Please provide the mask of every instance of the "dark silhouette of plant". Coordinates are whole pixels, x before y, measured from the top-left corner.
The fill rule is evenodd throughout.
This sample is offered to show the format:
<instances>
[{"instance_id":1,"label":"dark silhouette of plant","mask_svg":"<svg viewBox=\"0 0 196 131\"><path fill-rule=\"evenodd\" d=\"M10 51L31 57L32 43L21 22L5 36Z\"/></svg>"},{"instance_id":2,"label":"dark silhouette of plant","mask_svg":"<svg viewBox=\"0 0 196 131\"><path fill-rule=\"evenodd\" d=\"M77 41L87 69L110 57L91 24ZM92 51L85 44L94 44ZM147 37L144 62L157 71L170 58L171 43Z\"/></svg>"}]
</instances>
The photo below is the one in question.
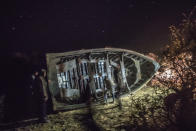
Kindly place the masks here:
<instances>
[{"instance_id":1,"label":"dark silhouette of plant","mask_svg":"<svg viewBox=\"0 0 196 131\"><path fill-rule=\"evenodd\" d=\"M141 126L146 129L161 130L196 130L196 127L194 123L196 120L196 58L196 20L194 16L194 12L196 8L195 6L189 15L183 14L185 18L184 18L179 26L173 26L173 25L169 27L171 34L171 43L162 51L158 57L157 61L162 65L159 71L155 76L151 82L150 86L153 87L154 92L150 95L145 95L139 98L131 97L131 109L130 124L134 129L139 130Z\"/></svg>"},{"instance_id":2,"label":"dark silhouette of plant","mask_svg":"<svg viewBox=\"0 0 196 131\"><path fill-rule=\"evenodd\" d=\"M195 58L196 42L196 20L194 16L195 7L188 16L183 14L185 18L182 22L178 27L170 26L171 38L171 44L167 45L161 56L161 62L162 68L153 81L157 81L156 86L162 87L166 87L173 90L175 92L168 95L164 100L165 111L167 112L167 116L171 126L176 126L180 130L195 130L196 128L194 124L193 125L193 120L195 120L196 114L196 103L195 99L196 83L196 72L195 68L196 62Z\"/></svg>"}]
</instances>

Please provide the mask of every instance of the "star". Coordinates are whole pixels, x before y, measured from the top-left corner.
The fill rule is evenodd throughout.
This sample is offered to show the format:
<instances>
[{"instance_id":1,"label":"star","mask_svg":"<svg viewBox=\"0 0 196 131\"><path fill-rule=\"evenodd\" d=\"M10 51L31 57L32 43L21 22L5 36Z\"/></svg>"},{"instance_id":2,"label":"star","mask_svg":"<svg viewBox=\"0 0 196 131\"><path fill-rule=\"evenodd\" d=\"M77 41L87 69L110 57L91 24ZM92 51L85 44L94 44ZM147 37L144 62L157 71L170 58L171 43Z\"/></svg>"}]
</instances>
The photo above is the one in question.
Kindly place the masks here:
<instances>
[{"instance_id":1,"label":"star","mask_svg":"<svg viewBox=\"0 0 196 131\"><path fill-rule=\"evenodd\" d=\"M129 8L133 8L134 6L135 5L131 4L130 3Z\"/></svg>"},{"instance_id":2,"label":"star","mask_svg":"<svg viewBox=\"0 0 196 131\"><path fill-rule=\"evenodd\" d=\"M13 31L17 30L15 29L17 28L13 26L11 29Z\"/></svg>"},{"instance_id":3,"label":"star","mask_svg":"<svg viewBox=\"0 0 196 131\"><path fill-rule=\"evenodd\" d=\"M19 18L22 19L23 17L23 15L20 15Z\"/></svg>"}]
</instances>

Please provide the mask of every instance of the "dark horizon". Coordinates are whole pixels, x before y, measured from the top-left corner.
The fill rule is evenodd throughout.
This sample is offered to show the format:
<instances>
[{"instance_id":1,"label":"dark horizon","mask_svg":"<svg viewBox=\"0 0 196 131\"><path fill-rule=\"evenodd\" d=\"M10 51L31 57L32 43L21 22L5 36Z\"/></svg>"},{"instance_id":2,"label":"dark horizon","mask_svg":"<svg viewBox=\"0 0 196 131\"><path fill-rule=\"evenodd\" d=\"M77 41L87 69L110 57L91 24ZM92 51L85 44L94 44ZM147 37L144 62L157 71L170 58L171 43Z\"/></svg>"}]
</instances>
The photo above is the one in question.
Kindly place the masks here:
<instances>
[{"instance_id":1,"label":"dark horizon","mask_svg":"<svg viewBox=\"0 0 196 131\"><path fill-rule=\"evenodd\" d=\"M140 53L147 52L155 52L165 45L169 43L169 25L178 25L183 19L182 13L188 14L193 8L195 4L194 0L189 0L185 2L174 0L176 1L147 0L127 0L123 1L113 0L104 0L97 2L88 0L86 1L64 1L44 2L14 1L11 3L4 3L3 14L3 35L2 42L7 52L24 52L28 53L37 52L63 52L75 50L97 48L103 48L107 46L111 47L128 49L140 52Z\"/></svg>"}]
</instances>

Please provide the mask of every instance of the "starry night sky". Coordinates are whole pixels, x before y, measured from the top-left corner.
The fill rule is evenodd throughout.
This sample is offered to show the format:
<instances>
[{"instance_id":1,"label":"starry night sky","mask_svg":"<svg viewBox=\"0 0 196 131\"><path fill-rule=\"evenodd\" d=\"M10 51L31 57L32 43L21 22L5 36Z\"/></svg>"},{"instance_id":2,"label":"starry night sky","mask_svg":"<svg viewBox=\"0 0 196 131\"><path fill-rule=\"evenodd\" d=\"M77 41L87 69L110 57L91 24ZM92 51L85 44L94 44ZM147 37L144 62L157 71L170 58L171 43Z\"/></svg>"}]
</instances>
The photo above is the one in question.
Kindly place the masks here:
<instances>
[{"instance_id":1,"label":"starry night sky","mask_svg":"<svg viewBox=\"0 0 196 131\"><path fill-rule=\"evenodd\" d=\"M168 43L169 37L169 31L168 27L172 24L175 25L179 24L182 19L182 13L189 13L196 3L194 0L169 0L171 1L163 0L85 0L51 0L45 1L39 0L39 2L26 0L9 0L3 4L3 16L1 20L3 23L3 34L2 41L8 52L17 52L15 51L26 52L40 51L47 52L63 52L73 50L95 48L102 48L106 46L129 49L141 52L156 51Z\"/></svg>"}]
</instances>

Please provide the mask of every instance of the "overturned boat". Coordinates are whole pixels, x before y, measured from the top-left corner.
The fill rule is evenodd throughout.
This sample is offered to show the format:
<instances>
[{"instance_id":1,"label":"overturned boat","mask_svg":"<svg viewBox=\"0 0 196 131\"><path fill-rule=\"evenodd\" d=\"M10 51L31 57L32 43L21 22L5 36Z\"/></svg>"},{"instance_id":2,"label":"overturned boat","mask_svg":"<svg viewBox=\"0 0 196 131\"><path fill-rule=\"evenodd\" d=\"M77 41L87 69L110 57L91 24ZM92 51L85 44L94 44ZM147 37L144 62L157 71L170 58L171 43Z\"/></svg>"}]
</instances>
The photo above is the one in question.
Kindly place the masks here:
<instances>
[{"instance_id":1,"label":"overturned boat","mask_svg":"<svg viewBox=\"0 0 196 131\"><path fill-rule=\"evenodd\" d=\"M49 89L51 94L54 107L53 106L54 110L61 110L69 108L71 109L77 107L81 107L78 105L83 105L87 102L87 98L89 98L89 93L93 103L103 102L107 99L111 99L112 97L123 96L128 94L133 93L142 88L152 78L155 73L159 68L159 64L152 59L139 53L130 50L115 48L101 48L99 49L89 49L83 50L73 51L62 53L48 53L46 54L48 70ZM106 79L115 81L116 85L117 85L112 94L106 86ZM94 92L90 89L89 82L90 77L95 84ZM95 100L94 93L97 95ZM120 78L120 81L115 79ZM115 73L117 70L117 74Z\"/></svg>"}]
</instances>

